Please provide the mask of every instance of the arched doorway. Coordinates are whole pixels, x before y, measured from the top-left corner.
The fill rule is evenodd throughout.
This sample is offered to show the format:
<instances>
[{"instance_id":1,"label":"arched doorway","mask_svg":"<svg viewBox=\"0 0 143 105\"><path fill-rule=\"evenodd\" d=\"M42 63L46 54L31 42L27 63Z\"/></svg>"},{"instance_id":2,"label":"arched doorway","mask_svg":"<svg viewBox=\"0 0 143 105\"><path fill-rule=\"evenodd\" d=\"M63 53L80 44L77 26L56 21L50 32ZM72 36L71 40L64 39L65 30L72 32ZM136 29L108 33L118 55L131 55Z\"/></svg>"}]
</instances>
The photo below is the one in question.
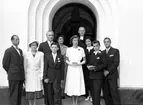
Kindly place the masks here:
<instances>
[{"instance_id":1,"label":"arched doorway","mask_svg":"<svg viewBox=\"0 0 143 105\"><path fill-rule=\"evenodd\" d=\"M97 27L97 23L96 18L91 10L86 6L81 4L75 3L70 3L72 4L68 4L60 8L56 13L53 19L52 24L52 29L55 33L56 37L58 36L58 33L62 33L65 37L65 45L68 45L69 47L69 41L71 36L75 34L79 34L77 32L79 27L82 26L84 26L86 29L86 36L91 36L93 41L95 38L96 40Z\"/></svg>"}]
</instances>

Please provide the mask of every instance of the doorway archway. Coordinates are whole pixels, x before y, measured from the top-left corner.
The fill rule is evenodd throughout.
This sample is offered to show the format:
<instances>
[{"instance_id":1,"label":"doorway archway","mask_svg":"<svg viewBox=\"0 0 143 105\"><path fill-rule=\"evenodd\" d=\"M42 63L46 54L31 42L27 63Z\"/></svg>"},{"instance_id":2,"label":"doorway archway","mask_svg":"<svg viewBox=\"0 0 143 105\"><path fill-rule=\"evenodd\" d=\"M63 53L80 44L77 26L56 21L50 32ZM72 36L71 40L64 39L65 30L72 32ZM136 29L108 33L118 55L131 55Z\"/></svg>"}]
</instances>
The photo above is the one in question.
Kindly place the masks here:
<instances>
[{"instance_id":1,"label":"doorway archway","mask_svg":"<svg viewBox=\"0 0 143 105\"><path fill-rule=\"evenodd\" d=\"M57 37L59 32L60 33L63 34L65 38L65 42L64 44L69 46L69 40L72 35L77 34L78 30L79 27L82 26L86 28L86 36L91 36L92 40L96 39L97 33L97 20L93 12L86 6L82 4L76 3L69 3L71 4L67 4L62 7L55 13L52 23L52 29L55 33L56 38Z\"/></svg>"}]
</instances>

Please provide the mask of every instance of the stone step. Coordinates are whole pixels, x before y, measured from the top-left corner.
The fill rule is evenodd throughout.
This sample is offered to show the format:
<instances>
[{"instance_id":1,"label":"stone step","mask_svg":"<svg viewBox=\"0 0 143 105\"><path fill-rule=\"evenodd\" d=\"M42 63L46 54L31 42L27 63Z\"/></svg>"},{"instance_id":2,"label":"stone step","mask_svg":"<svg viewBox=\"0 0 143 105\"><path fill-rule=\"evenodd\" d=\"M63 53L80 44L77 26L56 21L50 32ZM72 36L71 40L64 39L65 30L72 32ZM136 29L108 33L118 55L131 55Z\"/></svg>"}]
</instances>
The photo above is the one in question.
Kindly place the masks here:
<instances>
[{"instance_id":1,"label":"stone step","mask_svg":"<svg viewBox=\"0 0 143 105\"><path fill-rule=\"evenodd\" d=\"M143 91L141 88L140 90L138 89L139 90L129 89L120 89L120 96L122 105L143 105ZM0 105L9 105L8 102L8 88L6 87L0 87ZM93 104L89 101L85 101L84 99L85 99L84 97L80 97L79 100L79 105L91 105ZM62 105L72 105L72 102L71 98L67 98L62 100ZM44 105L44 99L40 99L37 101L37 105ZM25 100L24 96L22 99L22 105L28 105L28 104L27 100ZM101 105L105 105L105 103L103 99L101 99Z\"/></svg>"}]
</instances>

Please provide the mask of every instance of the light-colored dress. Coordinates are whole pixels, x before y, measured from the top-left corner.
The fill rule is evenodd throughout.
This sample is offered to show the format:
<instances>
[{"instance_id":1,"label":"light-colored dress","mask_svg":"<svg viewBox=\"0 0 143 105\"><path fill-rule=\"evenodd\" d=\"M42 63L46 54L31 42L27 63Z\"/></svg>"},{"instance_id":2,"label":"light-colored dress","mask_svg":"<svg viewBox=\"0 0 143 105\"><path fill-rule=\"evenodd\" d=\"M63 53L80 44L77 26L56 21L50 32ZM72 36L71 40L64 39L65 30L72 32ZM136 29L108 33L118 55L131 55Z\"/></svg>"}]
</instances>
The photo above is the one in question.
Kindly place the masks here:
<instances>
[{"instance_id":1,"label":"light-colored dress","mask_svg":"<svg viewBox=\"0 0 143 105\"><path fill-rule=\"evenodd\" d=\"M82 65L80 66L74 66L68 65L67 74L66 79L65 92L67 95L71 96L75 95L76 96L84 95L85 93L85 86L83 74ZM68 57L69 61L72 62L80 62L85 55L83 48L80 47L76 48L71 47L69 48L68 48L66 53L66 57Z\"/></svg>"},{"instance_id":2,"label":"light-colored dress","mask_svg":"<svg viewBox=\"0 0 143 105\"><path fill-rule=\"evenodd\" d=\"M36 55L34 56L36 57L33 56L31 52L26 53L24 56L24 60L25 76L25 86L26 92L34 92L43 90L42 78L43 76L44 60L44 54L41 52L37 51Z\"/></svg>"}]
</instances>

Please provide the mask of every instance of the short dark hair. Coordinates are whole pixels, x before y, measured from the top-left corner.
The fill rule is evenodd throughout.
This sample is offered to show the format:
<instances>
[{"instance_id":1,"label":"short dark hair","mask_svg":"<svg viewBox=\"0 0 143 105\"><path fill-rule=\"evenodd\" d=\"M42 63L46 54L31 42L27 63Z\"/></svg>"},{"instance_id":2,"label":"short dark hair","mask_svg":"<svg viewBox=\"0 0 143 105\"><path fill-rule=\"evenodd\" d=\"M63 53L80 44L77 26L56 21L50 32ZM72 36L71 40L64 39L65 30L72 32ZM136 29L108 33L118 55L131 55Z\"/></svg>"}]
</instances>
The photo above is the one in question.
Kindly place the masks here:
<instances>
[{"instance_id":1,"label":"short dark hair","mask_svg":"<svg viewBox=\"0 0 143 105\"><path fill-rule=\"evenodd\" d=\"M59 49L59 44L55 42L54 42L50 44L52 45L50 46L56 45Z\"/></svg>"},{"instance_id":2,"label":"short dark hair","mask_svg":"<svg viewBox=\"0 0 143 105\"><path fill-rule=\"evenodd\" d=\"M61 36L64 40L64 35L63 34L59 34L57 37L57 42Z\"/></svg>"},{"instance_id":3,"label":"short dark hair","mask_svg":"<svg viewBox=\"0 0 143 105\"><path fill-rule=\"evenodd\" d=\"M11 37L11 41L15 39L13 38L16 36L18 37L18 35L13 35Z\"/></svg>"},{"instance_id":4,"label":"short dark hair","mask_svg":"<svg viewBox=\"0 0 143 105\"><path fill-rule=\"evenodd\" d=\"M70 45L74 44L72 42L74 38L78 38L78 43L79 41L79 36L77 35L73 35L70 39Z\"/></svg>"},{"instance_id":5,"label":"short dark hair","mask_svg":"<svg viewBox=\"0 0 143 105\"><path fill-rule=\"evenodd\" d=\"M92 42L92 44L96 44L97 43L100 47L100 42L97 40L96 40Z\"/></svg>"},{"instance_id":6,"label":"short dark hair","mask_svg":"<svg viewBox=\"0 0 143 105\"><path fill-rule=\"evenodd\" d=\"M92 41L91 38L91 36L86 36L85 38L85 42L88 38L91 42Z\"/></svg>"},{"instance_id":7,"label":"short dark hair","mask_svg":"<svg viewBox=\"0 0 143 105\"><path fill-rule=\"evenodd\" d=\"M104 42L107 38L111 43L111 39L109 37L105 37L104 40Z\"/></svg>"}]
</instances>

